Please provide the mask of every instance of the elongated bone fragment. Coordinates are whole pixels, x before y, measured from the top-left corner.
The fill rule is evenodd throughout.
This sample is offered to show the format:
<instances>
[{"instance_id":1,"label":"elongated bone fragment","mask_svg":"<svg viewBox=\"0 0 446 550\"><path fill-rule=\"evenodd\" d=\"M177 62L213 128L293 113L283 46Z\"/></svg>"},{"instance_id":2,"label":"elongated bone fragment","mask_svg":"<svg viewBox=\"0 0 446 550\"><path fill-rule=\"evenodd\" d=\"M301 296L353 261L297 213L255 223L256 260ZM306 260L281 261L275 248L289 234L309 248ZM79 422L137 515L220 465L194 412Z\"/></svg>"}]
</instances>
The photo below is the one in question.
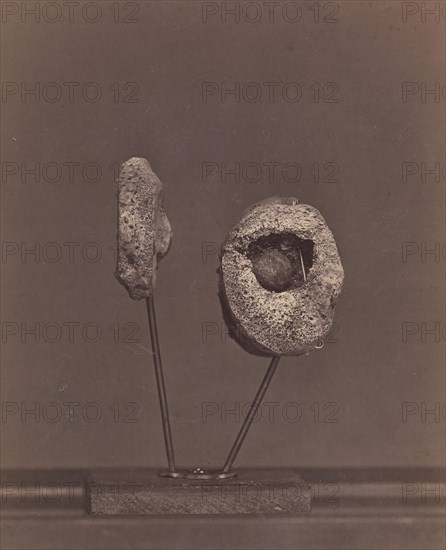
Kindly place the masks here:
<instances>
[{"instance_id":1,"label":"elongated bone fragment","mask_svg":"<svg viewBox=\"0 0 446 550\"><path fill-rule=\"evenodd\" d=\"M171 226L163 208L163 185L151 168L147 159L134 157L122 164L118 184L118 256L116 276L120 283L124 285L128 291L131 298L137 300L149 297L154 289L158 261L168 252L172 236Z\"/></svg>"},{"instance_id":2,"label":"elongated bone fragment","mask_svg":"<svg viewBox=\"0 0 446 550\"><path fill-rule=\"evenodd\" d=\"M221 270L225 296L235 322L240 343L273 355L298 355L309 351L318 345L327 335L332 325L335 306L342 287L344 274L334 237L320 213L310 205L299 204L298 199L273 197L255 205L248 210L230 232L222 248Z\"/></svg>"}]
</instances>

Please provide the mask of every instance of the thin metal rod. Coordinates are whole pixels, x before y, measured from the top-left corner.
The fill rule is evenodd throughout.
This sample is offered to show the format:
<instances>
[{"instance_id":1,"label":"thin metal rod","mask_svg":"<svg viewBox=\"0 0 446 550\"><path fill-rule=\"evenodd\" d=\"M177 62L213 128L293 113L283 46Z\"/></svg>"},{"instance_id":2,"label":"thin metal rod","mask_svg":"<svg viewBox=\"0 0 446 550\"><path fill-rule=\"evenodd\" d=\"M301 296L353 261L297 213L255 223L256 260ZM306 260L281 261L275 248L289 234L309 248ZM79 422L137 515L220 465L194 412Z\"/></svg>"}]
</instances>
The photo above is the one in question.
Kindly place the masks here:
<instances>
[{"instance_id":1,"label":"thin metal rod","mask_svg":"<svg viewBox=\"0 0 446 550\"><path fill-rule=\"evenodd\" d=\"M273 377L279 362L281 356L274 356L271 361L267 371L263 379L252 404L233 445L227 458L224 466L222 472L225 473L229 472L238 454L247 434L252 422L255 417L262 402L268 387Z\"/></svg>"},{"instance_id":2,"label":"thin metal rod","mask_svg":"<svg viewBox=\"0 0 446 550\"><path fill-rule=\"evenodd\" d=\"M171 472L175 472L175 466L173 444L169 416L166 392L163 373L156 321L153 293L146 301L153 354L158 394L161 412L163 431L169 470Z\"/></svg>"},{"instance_id":3,"label":"thin metal rod","mask_svg":"<svg viewBox=\"0 0 446 550\"><path fill-rule=\"evenodd\" d=\"M300 260L303 277L305 284L307 281L307 280L304 263L303 260L302 252L300 248L299 249Z\"/></svg>"}]
</instances>

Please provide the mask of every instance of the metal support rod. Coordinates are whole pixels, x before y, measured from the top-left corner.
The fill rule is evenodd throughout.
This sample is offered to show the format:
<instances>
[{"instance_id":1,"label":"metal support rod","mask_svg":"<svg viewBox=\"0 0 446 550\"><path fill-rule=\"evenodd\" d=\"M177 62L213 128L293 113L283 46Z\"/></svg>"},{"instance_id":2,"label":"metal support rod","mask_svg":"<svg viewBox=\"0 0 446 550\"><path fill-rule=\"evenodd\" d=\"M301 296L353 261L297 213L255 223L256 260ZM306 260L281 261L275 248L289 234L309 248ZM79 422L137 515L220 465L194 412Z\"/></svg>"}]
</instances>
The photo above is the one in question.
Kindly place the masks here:
<instances>
[{"instance_id":1,"label":"metal support rod","mask_svg":"<svg viewBox=\"0 0 446 550\"><path fill-rule=\"evenodd\" d=\"M259 388L252 404L233 445L227 458L224 466L222 472L225 473L229 472L239 452L244 440L262 402L268 387L272 379L278 365L281 356L274 356L271 361L271 362Z\"/></svg>"},{"instance_id":2,"label":"metal support rod","mask_svg":"<svg viewBox=\"0 0 446 550\"><path fill-rule=\"evenodd\" d=\"M158 394L161 412L163 431L169 470L171 472L175 472L175 466L173 444L171 432L168 407L161 358L156 319L153 293L146 301L153 354Z\"/></svg>"},{"instance_id":3,"label":"metal support rod","mask_svg":"<svg viewBox=\"0 0 446 550\"><path fill-rule=\"evenodd\" d=\"M300 248L299 249L300 261L303 277L305 284L307 281L307 280L304 263L303 260L302 252Z\"/></svg>"}]
</instances>

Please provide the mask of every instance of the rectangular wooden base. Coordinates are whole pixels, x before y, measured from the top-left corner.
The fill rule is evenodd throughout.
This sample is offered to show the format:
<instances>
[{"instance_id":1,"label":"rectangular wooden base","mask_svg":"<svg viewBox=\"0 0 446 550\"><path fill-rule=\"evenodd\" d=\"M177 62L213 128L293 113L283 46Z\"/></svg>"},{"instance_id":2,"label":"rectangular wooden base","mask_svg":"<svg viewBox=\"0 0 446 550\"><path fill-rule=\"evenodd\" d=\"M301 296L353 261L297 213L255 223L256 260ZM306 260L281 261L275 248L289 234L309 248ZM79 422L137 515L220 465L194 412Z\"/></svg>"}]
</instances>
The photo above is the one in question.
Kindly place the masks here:
<instances>
[{"instance_id":1,"label":"rectangular wooden base","mask_svg":"<svg viewBox=\"0 0 446 550\"><path fill-rule=\"evenodd\" d=\"M240 472L236 478L211 480L198 480L159 478L153 471L142 479L105 481L93 480L87 484L86 502L87 510L92 516L113 516L120 515L129 516L152 515L196 515L289 514L309 513L311 508L311 487L292 471L246 471Z\"/></svg>"}]
</instances>

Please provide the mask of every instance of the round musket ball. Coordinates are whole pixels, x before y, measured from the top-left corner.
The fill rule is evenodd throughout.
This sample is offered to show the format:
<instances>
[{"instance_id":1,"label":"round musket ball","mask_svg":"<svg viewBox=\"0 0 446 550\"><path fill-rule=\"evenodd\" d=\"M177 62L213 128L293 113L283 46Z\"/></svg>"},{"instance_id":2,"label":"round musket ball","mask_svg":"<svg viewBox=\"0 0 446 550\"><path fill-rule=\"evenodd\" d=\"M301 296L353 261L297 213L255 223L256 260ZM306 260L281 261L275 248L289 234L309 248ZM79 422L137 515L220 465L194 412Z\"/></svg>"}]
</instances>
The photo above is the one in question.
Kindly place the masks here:
<instances>
[{"instance_id":1,"label":"round musket ball","mask_svg":"<svg viewBox=\"0 0 446 550\"><path fill-rule=\"evenodd\" d=\"M285 290L292 280L293 268L290 260L278 250L270 249L263 252L258 258L253 261L253 271L259 283L265 288L269 290L279 292Z\"/></svg>"},{"instance_id":2,"label":"round musket ball","mask_svg":"<svg viewBox=\"0 0 446 550\"><path fill-rule=\"evenodd\" d=\"M222 248L221 270L224 292L236 329L235 334L239 341L249 349L253 347L262 352L274 355L297 355L310 351L321 343L329 332L333 322L334 311L342 286L344 273L334 238L321 214L312 206L301 204L294 198L273 197L254 205L242 217L229 234Z\"/></svg>"}]
</instances>

